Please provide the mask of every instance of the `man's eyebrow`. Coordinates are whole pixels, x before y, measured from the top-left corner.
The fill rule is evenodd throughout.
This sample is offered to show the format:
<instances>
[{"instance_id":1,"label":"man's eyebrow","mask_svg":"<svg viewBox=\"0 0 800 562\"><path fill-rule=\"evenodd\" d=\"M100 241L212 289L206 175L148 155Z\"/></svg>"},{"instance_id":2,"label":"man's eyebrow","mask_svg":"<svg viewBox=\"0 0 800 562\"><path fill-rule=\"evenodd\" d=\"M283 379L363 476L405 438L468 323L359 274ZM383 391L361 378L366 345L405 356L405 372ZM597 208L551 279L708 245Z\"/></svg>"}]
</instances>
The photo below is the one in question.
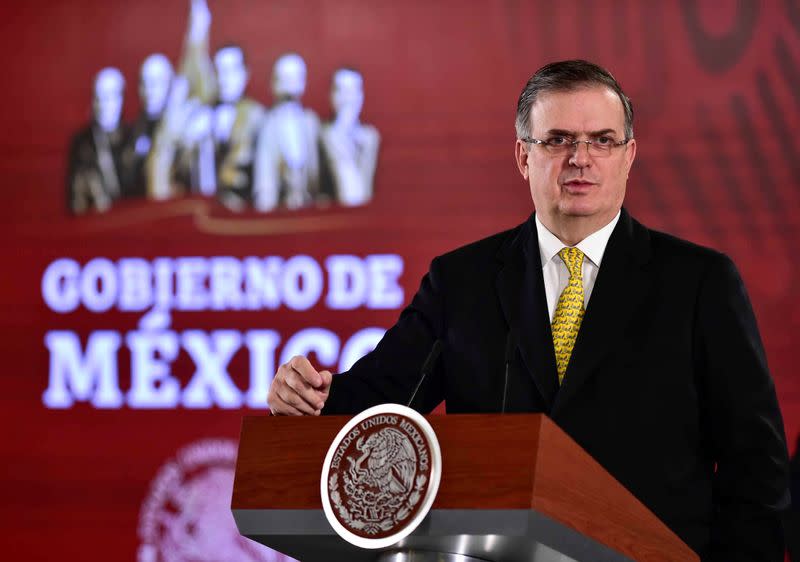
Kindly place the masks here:
<instances>
[{"instance_id":1,"label":"man's eyebrow","mask_svg":"<svg viewBox=\"0 0 800 562\"><path fill-rule=\"evenodd\" d=\"M576 137L580 134L578 132L560 129L551 129L546 133L550 136L559 136ZM587 136L594 137L612 134L615 135L617 134L615 130L610 128L600 130L587 133Z\"/></svg>"},{"instance_id":2,"label":"man's eyebrow","mask_svg":"<svg viewBox=\"0 0 800 562\"><path fill-rule=\"evenodd\" d=\"M616 131L615 130L610 128L606 128L598 131L594 131L589 133L589 136L598 137L596 136L611 135L616 135Z\"/></svg>"}]
</instances>

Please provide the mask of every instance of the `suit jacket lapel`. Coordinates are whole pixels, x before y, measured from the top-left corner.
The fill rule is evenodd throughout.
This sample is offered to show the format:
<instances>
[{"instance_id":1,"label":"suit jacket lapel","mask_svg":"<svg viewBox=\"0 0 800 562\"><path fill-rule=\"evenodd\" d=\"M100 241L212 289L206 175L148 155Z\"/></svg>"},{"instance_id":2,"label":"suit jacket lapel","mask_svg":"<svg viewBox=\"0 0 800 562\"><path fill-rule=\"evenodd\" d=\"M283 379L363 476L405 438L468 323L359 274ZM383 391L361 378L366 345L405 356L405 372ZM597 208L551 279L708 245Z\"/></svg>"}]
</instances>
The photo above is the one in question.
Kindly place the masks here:
<instances>
[{"instance_id":1,"label":"suit jacket lapel","mask_svg":"<svg viewBox=\"0 0 800 562\"><path fill-rule=\"evenodd\" d=\"M623 336L634 312L642 306L646 295L650 289L650 278L644 266L650 257L649 235L646 229L631 218L623 208L622 214L610 238L576 341L567 369L565 377L557 395L551 414L556 415L591 375L607 354L616 348Z\"/></svg>"},{"instance_id":2,"label":"suit jacket lapel","mask_svg":"<svg viewBox=\"0 0 800 562\"><path fill-rule=\"evenodd\" d=\"M516 237L501 249L498 256L503 262L503 266L497 276L496 285L500 302L512 335L516 340L523 362L549 409L552 405L558 388L557 374L553 344L542 276L542 270L535 224L532 216L522 227Z\"/></svg>"}]
</instances>

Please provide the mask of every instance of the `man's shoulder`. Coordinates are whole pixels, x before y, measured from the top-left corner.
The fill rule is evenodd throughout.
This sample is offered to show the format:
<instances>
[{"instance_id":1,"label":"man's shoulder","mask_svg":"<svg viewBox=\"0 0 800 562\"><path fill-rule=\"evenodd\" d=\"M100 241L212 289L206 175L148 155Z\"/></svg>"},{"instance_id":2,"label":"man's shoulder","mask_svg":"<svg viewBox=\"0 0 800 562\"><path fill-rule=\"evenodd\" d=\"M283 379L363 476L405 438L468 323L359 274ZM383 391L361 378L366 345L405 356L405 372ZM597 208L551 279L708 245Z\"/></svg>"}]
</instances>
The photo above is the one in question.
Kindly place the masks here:
<instances>
[{"instance_id":1,"label":"man's shoulder","mask_svg":"<svg viewBox=\"0 0 800 562\"><path fill-rule=\"evenodd\" d=\"M736 268L731 259L724 253L716 249L696 243L669 233L644 227L647 230L654 259L667 266L680 267L683 274L693 270L700 271L707 271L709 267Z\"/></svg>"},{"instance_id":2,"label":"man's shoulder","mask_svg":"<svg viewBox=\"0 0 800 562\"><path fill-rule=\"evenodd\" d=\"M72 135L71 140L72 145L93 143L93 139L92 124L86 124L76 132Z\"/></svg>"},{"instance_id":3,"label":"man's shoulder","mask_svg":"<svg viewBox=\"0 0 800 562\"><path fill-rule=\"evenodd\" d=\"M513 228L499 232L473 242L458 247L435 258L434 263L446 268L469 269L483 268L500 260L505 252L511 247L517 244L522 236L527 223L523 223Z\"/></svg>"},{"instance_id":4,"label":"man's shoulder","mask_svg":"<svg viewBox=\"0 0 800 562\"><path fill-rule=\"evenodd\" d=\"M266 111L265 107L260 102L248 97L243 97L236 105L237 121L249 127L254 127L260 125L264 118Z\"/></svg>"},{"instance_id":5,"label":"man's shoulder","mask_svg":"<svg viewBox=\"0 0 800 562\"><path fill-rule=\"evenodd\" d=\"M70 140L69 152L71 161L76 162L81 161L92 162L96 157L96 151L93 132L92 125L88 124L75 133Z\"/></svg>"}]
</instances>

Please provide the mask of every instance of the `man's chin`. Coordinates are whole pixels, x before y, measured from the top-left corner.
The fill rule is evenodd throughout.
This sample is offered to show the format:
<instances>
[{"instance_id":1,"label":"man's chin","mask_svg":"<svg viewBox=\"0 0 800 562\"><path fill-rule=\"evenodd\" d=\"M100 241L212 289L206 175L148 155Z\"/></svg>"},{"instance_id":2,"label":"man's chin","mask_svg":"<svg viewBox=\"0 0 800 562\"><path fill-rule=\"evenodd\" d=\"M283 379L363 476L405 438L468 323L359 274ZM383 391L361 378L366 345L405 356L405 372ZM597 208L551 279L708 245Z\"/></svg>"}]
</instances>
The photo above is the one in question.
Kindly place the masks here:
<instances>
[{"instance_id":1,"label":"man's chin","mask_svg":"<svg viewBox=\"0 0 800 562\"><path fill-rule=\"evenodd\" d=\"M601 211L596 205L594 205L589 201L577 201L573 200L561 205L560 209L562 216L578 218L583 217L590 217L598 215Z\"/></svg>"}]
</instances>

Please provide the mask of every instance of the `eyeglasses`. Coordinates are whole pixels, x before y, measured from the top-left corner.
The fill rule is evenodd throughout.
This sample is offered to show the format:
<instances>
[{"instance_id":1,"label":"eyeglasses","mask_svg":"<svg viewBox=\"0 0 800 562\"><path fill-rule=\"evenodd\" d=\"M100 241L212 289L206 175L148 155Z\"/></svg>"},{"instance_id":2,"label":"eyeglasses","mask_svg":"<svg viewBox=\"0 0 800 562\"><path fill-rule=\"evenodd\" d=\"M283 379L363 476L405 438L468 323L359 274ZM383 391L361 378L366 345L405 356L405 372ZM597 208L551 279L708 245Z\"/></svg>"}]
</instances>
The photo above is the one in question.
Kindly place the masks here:
<instances>
[{"instance_id":1,"label":"eyeglasses","mask_svg":"<svg viewBox=\"0 0 800 562\"><path fill-rule=\"evenodd\" d=\"M549 154L556 155L564 155L571 151L574 147L576 151L581 143L586 144L588 153L593 156L600 157L604 157L609 156L614 149L618 147L625 146L631 139L625 139L620 141L616 141L611 137L602 135L593 139L585 140L575 140L570 137L564 136L554 136L544 140L527 137L520 139L525 142L542 146Z\"/></svg>"}]
</instances>

